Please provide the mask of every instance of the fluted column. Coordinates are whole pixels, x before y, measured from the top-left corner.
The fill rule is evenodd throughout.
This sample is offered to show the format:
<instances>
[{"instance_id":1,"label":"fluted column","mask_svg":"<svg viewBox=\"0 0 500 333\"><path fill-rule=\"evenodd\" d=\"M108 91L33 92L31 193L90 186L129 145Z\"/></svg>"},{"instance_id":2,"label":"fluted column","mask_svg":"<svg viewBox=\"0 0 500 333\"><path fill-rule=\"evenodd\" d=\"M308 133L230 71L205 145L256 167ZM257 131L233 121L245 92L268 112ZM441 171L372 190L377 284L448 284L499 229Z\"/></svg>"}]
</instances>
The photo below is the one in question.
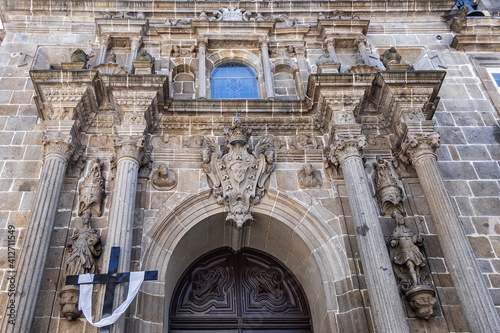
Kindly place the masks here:
<instances>
[{"instance_id":1,"label":"fluted column","mask_svg":"<svg viewBox=\"0 0 500 333\"><path fill-rule=\"evenodd\" d=\"M15 301L16 311L15 326L8 323L9 317L5 315L1 332L18 333L25 333L29 331L33 321L50 243L56 212L68 162L75 149L75 139L71 134L64 135L60 133L47 133L44 137L45 154L39 184L29 220L23 248L17 268Z\"/></svg>"},{"instance_id":2,"label":"fluted column","mask_svg":"<svg viewBox=\"0 0 500 333\"><path fill-rule=\"evenodd\" d=\"M100 38L100 48L99 57L97 63L98 64L104 64L106 60L106 56L108 48L109 48L110 38L109 36L103 36L101 37Z\"/></svg>"},{"instance_id":3,"label":"fluted column","mask_svg":"<svg viewBox=\"0 0 500 333\"><path fill-rule=\"evenodd\" d=\"M135 36L131 37L131 50L129 58L128 68L128 72L132 74L133 72L133 61L137 58L138 50L142 43L142 37L140 36Z\"/></svg>"},{"instance_id":4,"label":"fluted column","mask_svg":"<svg viewBox=\"0 0 500 333\"><path fill-rule=\"evenodd\" d=\"M206 50L207 38L202 38L198 40L198 98L202 99L206 99L206 93L207 88L206 83Z\"/></svg>"},{"instance_id":5,"label":"fluted column","mask_svg":"<svg viewBox=\"0 0 500 333\"><path fill-rule=\"evenodd\" d=\"M361 156L362 151L366 143L365 135L335 135L335 142L332 146L332 153L331 158L336 162L340 163L343 173L348 196L349 204L351 208L360 255L370 299L373 319L377 332L396 332L400 333L409 332L409 330L394 276L391 263L378 217L378 212L371 192Z\"/></svg>"},{"instance_id":6,"label":"fluted column","mask_svg":"<svg viewBox=\"0 0 500 333\"><path fill-rule=\"evenodd\" d=\"M329 38L325 40L326 44L326 47L329 53L331 59L333 63L340 63L340 62L335 50L335 41L333 38Z\"/></svg>"},{"instance_id":7,"label":"fluted column","mask_svg":"<svg viewBox=\"0 0 500 333\"><path fill-rule=\"evenodd\" d=\"M117 159L115 186L109 218L108 231L103 267L108 267L111 248L115 246L120 246L120 255L118 265L118 272L126 272L130 271L130 265L134 220L135 202L138 172L141 159L142 160L144 136L117 136L115 140ZM123 302L126 297L127 287L118 284L115 294L114 303L114 309ZM111 332L125 332L125 321L122 316L112 327Z\"/></svg>"},{"instance_id":8,"label":"fluted column","mask_svg":"<svg viewBox=\"0 0 500 333\"><path fill-rule=\"evenodd\" d=\"M471 332L478 333L500 332L500 319L473 252L461 222L458 217L444 185L437 163L435 149L439 147L439 133L433 132L431 133L408 133L402 145L402 153L408 157L414 166L426 197L435 226L437 235L449 270L464 311Z\"/></svg>"},{"instance_id":9,"label":"fluted column","mask_svg":"<svg viewBox=\"0 0 500 333\"><path fill-rule=\"evenodd\" d=\"M274 88L274 78L272 74L270 61L269 56L269 41L265 39L261 39L261 56L262 66L264 74L264 80L266 95L266 99L274 99L275 95Z\"/></svg>"}]
</instances>

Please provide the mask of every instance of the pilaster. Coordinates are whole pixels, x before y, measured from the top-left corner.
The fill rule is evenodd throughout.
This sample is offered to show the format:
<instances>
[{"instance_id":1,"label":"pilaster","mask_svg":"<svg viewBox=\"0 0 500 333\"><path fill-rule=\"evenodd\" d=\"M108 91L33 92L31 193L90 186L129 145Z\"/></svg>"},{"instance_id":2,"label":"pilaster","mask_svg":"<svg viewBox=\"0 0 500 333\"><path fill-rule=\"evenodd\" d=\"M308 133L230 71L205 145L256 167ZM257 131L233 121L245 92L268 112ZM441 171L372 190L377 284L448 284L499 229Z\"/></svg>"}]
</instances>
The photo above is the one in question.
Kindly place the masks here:
<instances>
[{"instance_id":1,"label":"pilaster","mask_svg":"<svg viewBox=\"0 0 500 333\"><path fill-rule=\"evenodd\" d=\"M202 99L206 98L207 91L206 80L206 49L208 40L207 37L198 39L198 98Z\"/></svg>"},{"instance_id":2,"label":"pilaster","mask_svg":"<svg viewBox=\"0 0 500 333\"><path fill-rule=\"evenodd\" d=\"M261 52L261 56L262 66L264 74L264 80L266 95L266 99L274 99L274 78L271 69L271 65L269 57L269 40L265 39L260 39Z\"/></svg>"}]
</instances>

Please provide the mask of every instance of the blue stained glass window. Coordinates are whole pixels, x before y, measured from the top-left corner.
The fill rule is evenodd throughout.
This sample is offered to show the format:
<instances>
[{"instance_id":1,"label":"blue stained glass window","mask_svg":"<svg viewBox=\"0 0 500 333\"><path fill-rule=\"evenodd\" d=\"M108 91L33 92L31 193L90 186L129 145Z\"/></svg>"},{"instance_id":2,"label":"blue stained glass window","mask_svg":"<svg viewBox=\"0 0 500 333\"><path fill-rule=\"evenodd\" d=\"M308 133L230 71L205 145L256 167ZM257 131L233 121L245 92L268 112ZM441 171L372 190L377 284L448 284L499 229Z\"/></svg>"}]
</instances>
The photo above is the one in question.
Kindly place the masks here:
<instances>
[{"instance_id":1,"label":"blue stained glass window","mask_svg":"<svg viewBox=\"0 0 500 333\"><path fill-rule=\"evenodd\" d=\"M496 83L499 88L500 86L500 72L491 72L491 74Z\"/></svg>"},{"instance_id":2,"label":"blue stained glass window","mask_svg":"<svg viewBox=\"0 0 500 333\"><path fill-rule=\"evenodd\" d=\"M259 96L256 73L249 67L244 65L244 64L231 62L222 64L214 69L211 76L211 99L257 99Z\"/></svg>"}]
</instances>

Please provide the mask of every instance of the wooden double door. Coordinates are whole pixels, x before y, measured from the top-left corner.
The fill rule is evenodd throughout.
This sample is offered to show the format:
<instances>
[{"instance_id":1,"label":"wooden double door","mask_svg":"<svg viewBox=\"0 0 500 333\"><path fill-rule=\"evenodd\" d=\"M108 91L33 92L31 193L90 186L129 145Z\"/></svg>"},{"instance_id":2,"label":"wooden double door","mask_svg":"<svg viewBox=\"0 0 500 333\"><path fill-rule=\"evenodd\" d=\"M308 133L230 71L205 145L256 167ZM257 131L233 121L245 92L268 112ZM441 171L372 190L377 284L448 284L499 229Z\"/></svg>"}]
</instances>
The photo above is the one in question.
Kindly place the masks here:
<instances>
[{"instance_id":1,"label":"wooden double door","mask_svg":"<svg viewBox=\"0 0 500 333\"><path fill-rule=\"evenodd\" d=\"M232 252L226 247L200 257L187 269L177 284L170 308L170 318L169 329L171 333L199 333L206 332L229 333L312 333L312 328L308 304L301 286L291 272L279 261L257 250L245 249L237 253Z\"/></svg>"}]
</instances>

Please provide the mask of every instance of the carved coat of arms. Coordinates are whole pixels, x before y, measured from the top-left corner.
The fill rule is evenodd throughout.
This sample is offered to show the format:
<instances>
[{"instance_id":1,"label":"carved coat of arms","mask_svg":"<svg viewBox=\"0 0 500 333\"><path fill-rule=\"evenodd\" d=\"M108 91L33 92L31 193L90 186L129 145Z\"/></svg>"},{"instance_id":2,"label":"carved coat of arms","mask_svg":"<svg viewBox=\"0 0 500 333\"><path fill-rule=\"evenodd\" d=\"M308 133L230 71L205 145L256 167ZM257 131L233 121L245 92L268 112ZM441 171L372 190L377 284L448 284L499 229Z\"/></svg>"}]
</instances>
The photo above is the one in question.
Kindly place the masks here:
<instances>
[{"instance_id":1,"label":"carved coat of arms","mask_svg":"<svg viewBox=\"0 0 500 333\"><path fill-rule=\"evenodd\" d=\"M206 138L208 147L203 153L204 170L207 175L214 194L218 202L225 205L227 213L226 220L234 222L239 230L245 222L253 220L251 213L255 204L259 203L265 192L265 185L274 168L274 153L272 149L273 141L272 137L263 137L252 150L247 141L252 131L242 128L240 121L236 120L232 126L224 129L228 144L219 146L212 138Z\"/></svg>"}]
</instances>

